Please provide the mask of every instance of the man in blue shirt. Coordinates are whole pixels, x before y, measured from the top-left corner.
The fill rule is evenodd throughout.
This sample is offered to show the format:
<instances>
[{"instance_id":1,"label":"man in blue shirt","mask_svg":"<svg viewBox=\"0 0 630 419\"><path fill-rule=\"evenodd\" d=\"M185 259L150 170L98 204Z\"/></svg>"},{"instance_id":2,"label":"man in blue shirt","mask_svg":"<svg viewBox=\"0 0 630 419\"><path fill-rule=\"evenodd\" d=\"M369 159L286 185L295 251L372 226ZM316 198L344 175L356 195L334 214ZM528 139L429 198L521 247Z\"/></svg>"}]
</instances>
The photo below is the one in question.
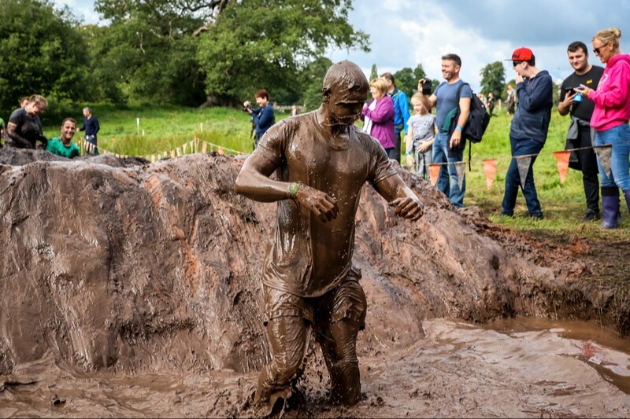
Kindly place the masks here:
<instances>
[{"instance_id":1,"label":"man in blue shirt","mask_svg":"<svg viewBox=\"0 0 630 419\"><path fill-rule=\"evenodd\" d=\"M381 75L380 77L384 79L388 86L387 95L391 97L394 103L395 115L394 121L395 125L395 159L400 165L401 143L401 134L404 129L405 136L408 132L408 120L410 117L408 96L396 87L394 76L388 72Z\"/></svg>"},{"instance_id":2,"label":"man in blue shirt","mask_svg":"<svg viewBox=\"0 0 630 419\"><path fill-rule=\"evenodd\" d=\"M100 126L97 118L91 114L91 109L87 107L83 109L84 121L83 126L78 131L86 131L85 140L94 145L93 149L87 153L97 155L99 154L97 146L97 134L100 129Z\"/></svg>"},{"instance_id":3,"label":"man in blue shirt","mask_svg":"<svg viewBox=\"0 0 630 419\"><path fill-rule=\"evenodd\" d=\"M245 110L251 115L253 120L256 125L255 144L255 148L257 147L262 137L271 126L275 124L275 116L273 108L269 102L269 97L268 93L264 88L255 93L256 102L260 107L256 109L251 109L251 102L248 101L244 102Z\"/></svg>"},{"instance_id":4,"label":"man in blue shirt","mask_svg":"<svg viewBox=\"0 0 630 419\"><path fill-rule=\"evenodd\" d=\"M462 136L462 132L468 120L472 96L472 89L460 79L459 74L461 67L461 58L455 54L448 54L442 57L442 74L445 80L439 85L431 96L423 95L421 100L424 107L429 111L436 106L436 124L439 130L433 145L433 163L444 164L441 168L437 183L438 189L445 194L456 208L462 208L466 186L465 177L460 190L457 171L454 163L463 162L463 154L466 143ZM458 106L461 112L454 130L450 138L445 122L449 113ZM422 93L422 87L425 80L421 79L418 83L418 90ZM456 92L460 91L459 98Z\"/></svg>"},{"instance_id":5,"label":"man in blue shirt","mask_svg":"<svg viewBox=\"0 0 630 419\"><path fill-rule=\"evenodd\" d=\"M529 214L533 219L543 219L543 214L534 183L533 165L546 141L553 103L553 83L549 72L535 68L535 56L530 49L523 47L514 51L511 59L516 75L515 79L519 105L511 122L510 135L511 148L513 157L524 156L531 156L524 186L521 186L521 178L517 159L513 158L506 174L505 189L501 215L509 217L513 216L519 187L521 187L525 198Z\"/></svg>"}]
</instances>

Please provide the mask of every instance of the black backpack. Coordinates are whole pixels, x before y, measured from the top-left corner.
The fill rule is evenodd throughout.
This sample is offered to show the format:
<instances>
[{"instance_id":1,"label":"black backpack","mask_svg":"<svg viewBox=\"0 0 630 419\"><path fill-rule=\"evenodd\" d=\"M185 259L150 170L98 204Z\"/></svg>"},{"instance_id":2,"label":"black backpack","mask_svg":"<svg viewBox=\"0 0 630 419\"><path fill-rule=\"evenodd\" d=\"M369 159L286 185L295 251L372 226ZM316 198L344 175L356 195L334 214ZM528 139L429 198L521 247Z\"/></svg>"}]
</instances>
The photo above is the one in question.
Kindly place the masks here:
<instances>
[{"instance_id":1,"label":"black backpack","mask_svg":"<svg viewBox=\"0 0 630 419\"><path fill-rule=\"evenodd\" d=\"M474 93L471 102L470 113L467 124L466 124L462 133L462 139L467 139L472 143L480 143L490 121L490 116L484 104ZM449 131L452 135L452 130L455 128L456 122L459 118L460 111L458 102L457 108L453 110L453 119ZM462 83L458 88L456 97L459 98L464 85L468 85L468 83Z\"/></svg>"},{"instance_id":2,"label":"black backpack","mask_svg":"<svg viewBox=\"0 0 630 419\"><path fill-rule=\"evenodd\" d=\"M490 117L484 104L474 93L471 101L469 118L463 130L462 135L463 140L468 140L472 143L469 149L469 170L470 168L471 152L472 144L481 142L483 136L490 122ZM444 130L448 132L450 138L455 128L461 112L458 100L458 105L448 114L446 118ZM458 88L456 97L459 99L463 86L469 83L462 83Z\"/></svg>"}]
</instances>

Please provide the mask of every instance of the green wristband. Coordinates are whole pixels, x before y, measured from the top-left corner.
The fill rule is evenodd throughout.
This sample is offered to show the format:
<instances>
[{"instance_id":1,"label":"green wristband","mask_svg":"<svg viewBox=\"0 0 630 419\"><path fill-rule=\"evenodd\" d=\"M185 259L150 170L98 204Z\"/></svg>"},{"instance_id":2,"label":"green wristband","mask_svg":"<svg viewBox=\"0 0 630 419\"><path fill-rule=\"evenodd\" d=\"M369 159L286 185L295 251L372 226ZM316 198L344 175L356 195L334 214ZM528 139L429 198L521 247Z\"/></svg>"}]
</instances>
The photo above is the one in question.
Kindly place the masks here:
<instances>
[{"instance_id":1,"label":"green wristband","mask_svg":"<svg viewBox=\"0 0 630 419\"><path fill-rule=\"evenodd\" d=\"M295 197L296 196L298 192L300 187L300 183L295 182L290 184L289 192L291 197Z\"/></svg>"}]
</instances>

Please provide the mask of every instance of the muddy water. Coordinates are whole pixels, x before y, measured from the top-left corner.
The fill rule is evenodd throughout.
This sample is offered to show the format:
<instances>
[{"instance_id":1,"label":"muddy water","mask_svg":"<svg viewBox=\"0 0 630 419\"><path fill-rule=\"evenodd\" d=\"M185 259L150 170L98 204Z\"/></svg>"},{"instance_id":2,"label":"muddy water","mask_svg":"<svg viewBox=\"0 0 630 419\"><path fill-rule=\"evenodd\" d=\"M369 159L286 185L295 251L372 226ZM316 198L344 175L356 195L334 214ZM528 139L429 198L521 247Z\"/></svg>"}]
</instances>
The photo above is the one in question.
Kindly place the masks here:
<instances>
[{"instance_id":1,"label":"muddy water","mask_svg":"<svg viewBox=\"0 0 630 419\"><path fill-rule=\"evenodd\" d=\"M360 358L364 399L353 409L331 408L326 401L327 375L317 351L312 354L305 376L298 386L303 392L304 400L298 407L284 412L284 417L305 416L335 417L342 416L369 417L464 417L556 417L627 417L630 413L630 359L628 342L594 324L579 322L557 322L540 319L514 319L481 326L453 320L437 319L422 323L427 337L402 351L389 351L385 343L380 356ZM257 412L249 407L249 398L254 389L257 374L239 374L229 371L193 372L157 371L134 375L78 372L57 364L50 358L19 367L11 376L0 377L0 417L38 416L129 416L133 417L196 416L256 416Z\"/></svg>"}]
</instances>

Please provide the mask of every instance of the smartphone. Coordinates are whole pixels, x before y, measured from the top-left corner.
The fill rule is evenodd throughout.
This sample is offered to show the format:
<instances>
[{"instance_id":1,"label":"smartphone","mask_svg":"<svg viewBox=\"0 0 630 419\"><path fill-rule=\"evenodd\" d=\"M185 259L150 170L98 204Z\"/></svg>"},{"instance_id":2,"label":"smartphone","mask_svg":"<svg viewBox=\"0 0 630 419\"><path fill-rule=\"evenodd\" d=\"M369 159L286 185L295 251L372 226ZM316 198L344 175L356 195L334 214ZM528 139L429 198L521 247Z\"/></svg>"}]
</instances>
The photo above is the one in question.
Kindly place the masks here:
<instances>
[{"instance_id":1,"label":"smartphone","mask_svg":"<svg viewBox=\"0 0 630 419\"><path fill-rule=\"evenodd\" d=\"M580 88L578 87L567 87L566 89L565 87L566 94L571 95L572 95L578 92Z\"/></svg>"},{"instance_id":2,"label":"smartphone","mask_svg":"<svg viewBox=\"0 0 630 419\"><path fill-rule=\"evenodd\" d=\"M426 96L430 96L432 92L432 84L431 80L427 80L423 83L422 88L422 94Z\"/></svg>"}]
</instances>

